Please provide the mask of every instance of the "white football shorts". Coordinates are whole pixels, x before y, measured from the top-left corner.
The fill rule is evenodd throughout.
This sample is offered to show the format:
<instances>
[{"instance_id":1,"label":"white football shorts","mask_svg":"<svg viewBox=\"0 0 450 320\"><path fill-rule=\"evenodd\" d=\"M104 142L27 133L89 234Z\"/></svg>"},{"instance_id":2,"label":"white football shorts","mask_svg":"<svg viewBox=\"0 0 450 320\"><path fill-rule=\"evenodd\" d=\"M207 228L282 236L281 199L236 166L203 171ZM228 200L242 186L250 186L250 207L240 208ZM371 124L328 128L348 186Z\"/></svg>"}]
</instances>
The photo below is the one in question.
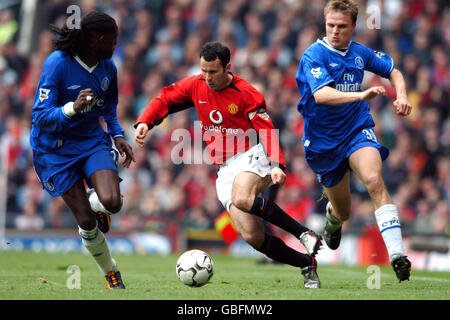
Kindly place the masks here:
<instances>
[{"instance_id":1,"label":"white football shorts","mask_svg":"<svg viewBox=\"0 0 450 320\"><path fill-rule=\"evenodd\" d=\"M263 178L271 174L270 160L268 157L262 144L259 143L245 152L236 155L227 160L225 164L221 165L217 173L216 186L217 195L219 200L228 212L231 204L232 188L236 175L243 172L252 172Z\"/></svg>"}]
</instances>

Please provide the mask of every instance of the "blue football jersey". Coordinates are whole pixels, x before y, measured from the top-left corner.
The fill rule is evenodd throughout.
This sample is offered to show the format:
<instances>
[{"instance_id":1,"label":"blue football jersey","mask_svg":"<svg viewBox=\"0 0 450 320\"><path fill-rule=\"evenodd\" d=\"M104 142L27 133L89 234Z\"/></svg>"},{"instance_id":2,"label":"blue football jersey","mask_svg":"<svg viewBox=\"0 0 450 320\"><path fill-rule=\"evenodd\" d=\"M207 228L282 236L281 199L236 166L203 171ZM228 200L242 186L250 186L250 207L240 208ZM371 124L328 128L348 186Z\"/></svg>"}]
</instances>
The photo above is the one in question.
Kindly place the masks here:
<instances>
[{"instance_id":1,"label":"blue football jersey","mask_svg":"<svg viewBox=\"0 0 450 320\"><path fill-rule=\"evenodd\" d=\"M305 134L303 138L305 148L313 152L320 153L326 152L338 146L348 138L350 138L362 129L375 126L370 111L370 106L366 101L362 101L334 106L316 103L313 94L325 86L330 86L340 91L351 92L361 91L361 84L363 80L365 69L388 79L394 67L394 61L385 53L376 51L351 40L346 51L337 50L324 39L319 39L306 50L300 61L296 78L301 97L297 107L304 118L304 128Z\"/></svg>"},{"instance_id":2,"label":"blue football jersey","mask_svg":"<svg viewBox=\"0 0 450 320\"><path fill-rule=\"evenodd\" d=\"M124 131L118 121L116 110L118 101L117 70L112 60L100 60L96 66L90 67L86 65L78 58L58 50L50 54L44 63L36 94L32 111L32 127L30 137L30 145L35 152L49 152L68 155L85 153L100 143L107 143L111 145L111 137L124 136ZM91 88L94 94L93 102L81 112L70 117L63 112L63 105L76 100L81 89ZM101 116L107 125L107 133L103 130L99 120Z\"/></svg>"}]
</instances>

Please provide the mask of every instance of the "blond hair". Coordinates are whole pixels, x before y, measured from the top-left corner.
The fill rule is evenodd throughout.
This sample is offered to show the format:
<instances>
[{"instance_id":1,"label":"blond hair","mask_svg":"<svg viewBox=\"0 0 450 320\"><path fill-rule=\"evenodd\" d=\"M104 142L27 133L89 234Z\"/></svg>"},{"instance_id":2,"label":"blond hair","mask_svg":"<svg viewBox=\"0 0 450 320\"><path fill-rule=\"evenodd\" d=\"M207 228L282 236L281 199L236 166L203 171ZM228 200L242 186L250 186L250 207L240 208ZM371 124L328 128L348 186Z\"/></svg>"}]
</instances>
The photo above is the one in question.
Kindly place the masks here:
<instances>
[{"instance_id":1,"label":"blond hair","mask_svg":"<svg viewBox=\"0 0 450 320\"><path fill-rule=\"evenodd\" d=\"M326 5L324 9L324 17L326 17L326 15L332 11L336 11L349 14L351 18L353 23L355 24L357 20L358 11L358 7L356 3L354 1L350 0L330 0Z\"/></svg>"}]
</instances>

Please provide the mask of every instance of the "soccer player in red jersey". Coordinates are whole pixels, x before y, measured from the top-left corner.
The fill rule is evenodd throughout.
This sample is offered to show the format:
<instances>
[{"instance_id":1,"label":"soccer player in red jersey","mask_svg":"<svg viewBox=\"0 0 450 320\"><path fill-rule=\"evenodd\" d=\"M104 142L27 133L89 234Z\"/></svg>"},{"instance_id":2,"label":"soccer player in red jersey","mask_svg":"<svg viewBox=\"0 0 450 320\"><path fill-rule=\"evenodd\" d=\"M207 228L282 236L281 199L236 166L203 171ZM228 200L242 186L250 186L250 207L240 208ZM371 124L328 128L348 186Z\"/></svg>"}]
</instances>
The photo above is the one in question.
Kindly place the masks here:
<instances>
[{"instance_id":1,"label":"soccer player in red jersey","mask_svg":"<svg viewBox=\"0 0 450 320\"><path fill-rule=\"evenodd\" d=\"M278 140L278 136L270 118L266 111L265 99L256 89L243 79L230 72L230 50L218 42L209 42L202 47L200 53L200 62L201 74L188 77L162 89L159 95L151 101L136 121L135 141L142 147L148 131L154 126L159 124L169 114L192 107L196 108L202 129L203 138L206 142L212 163L219 166L216 184L217 195L220 201L228 211L238 232L247 243L273 260L300 268L304 278L304 285L308 288L320 288L320 283L317 273L317 264L314 257L321 245L321 237L293 219L273 202L258 196L263 191L272 184L283 184L286 177L284 172L285 164ZM294 235L305 247L309 255L298 252L285 244L281 239L264 231L263 219ZM260 142L252 141L251 137L258 137Z\"/></svg>"}]
</instances>

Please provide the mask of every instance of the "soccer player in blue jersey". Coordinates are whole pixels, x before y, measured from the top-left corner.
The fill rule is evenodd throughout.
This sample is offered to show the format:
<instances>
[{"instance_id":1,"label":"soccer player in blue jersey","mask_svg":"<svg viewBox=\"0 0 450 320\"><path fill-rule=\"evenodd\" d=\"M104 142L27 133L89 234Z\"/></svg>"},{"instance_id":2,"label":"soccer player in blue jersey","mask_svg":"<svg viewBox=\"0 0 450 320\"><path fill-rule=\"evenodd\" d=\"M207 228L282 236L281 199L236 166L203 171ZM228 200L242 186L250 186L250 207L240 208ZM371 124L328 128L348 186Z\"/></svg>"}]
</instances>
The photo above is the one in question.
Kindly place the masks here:
<instances>
[{"instance_id":1,"label":"soccer player in blue jersey","mask_svg":"<svg viewBox=\"0 0 450 320\"><path fill-rule=\"evenodd\" d=\"M134 158L132 149L124 138L124 131L117 119L116 107L118 102L117 71L111 58L117 41L118 28L114 19L105 13L94 11L81 18L80 28L70 28L66 23L61 29L51 25L51 29L60 36L54 41L55 51L49 55L44 64L37 90L32 111L32 128L30 138L35 170L44 188L54 197L61 196L74 215L79 227L79 233L85 246L94 258L100 270L104 273L107 289L125 289L117 264L111 256L104 234L109 230L109 214L116 213L120 210L122 205L117 168L118 153L125 157L122 166L129 167ZM100 116L107 125L107 132L101 127ZM86 192L85 181L91 189ZM112 138L116 149L113 148Z\"/></svg>"},{"instance_id":2,"label":"soccer player in blue jersey","mask_svg":"<svg viewBox=\"0 0 450 320\"><path fill-rule=\"evenodd\" d=\"M394 66L394 61L386 53L378 52L350 39L355 28L358 11L357 5L352 0L330 0L324 10L326 29L326 36L318 40L308 48L301 59L296 78L301 97L297 108L304 118L305 132L303 139L306 160L317 176L318 181L323 187L328 199L324 237L328 246L332 249L337 249L341 239L341 229L343 222L350 218L351 201L349 171L353 171L365 185L375 208L375 217L389 254L391 264L399 281L409 279L411 264L404 253L398 211L387 191L382 178L382 162L388 155L388 150L379 143L373 130L374 124L367 101L377 96L386 94L384 87L375 86L363 91L361 87L365 69L390 80L396 90L397 96L393 104L397 115L406 116L411 113L411 106L408 100L403 76Z\"/></svg>"}]
</instances>

